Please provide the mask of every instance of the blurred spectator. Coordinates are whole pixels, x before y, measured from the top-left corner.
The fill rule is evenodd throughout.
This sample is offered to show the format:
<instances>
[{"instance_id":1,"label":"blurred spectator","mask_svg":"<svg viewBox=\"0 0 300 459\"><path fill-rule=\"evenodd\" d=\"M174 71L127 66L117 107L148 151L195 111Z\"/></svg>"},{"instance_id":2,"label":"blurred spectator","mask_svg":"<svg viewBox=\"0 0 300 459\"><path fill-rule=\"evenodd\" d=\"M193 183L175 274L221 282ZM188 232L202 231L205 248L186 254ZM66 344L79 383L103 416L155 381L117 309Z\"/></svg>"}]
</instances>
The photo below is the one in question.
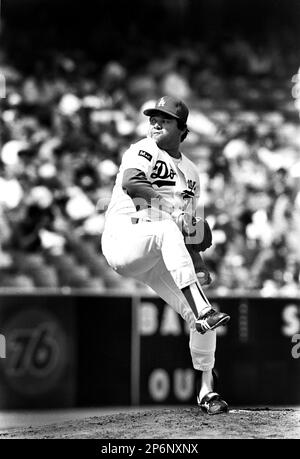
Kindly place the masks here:
<instances>
[{"instance_id":1,"label":"blurred spectator","mask_svg":"<svg viewBox=\"0 0 300 459\"><path fill-rule=\"evenodd\" d=\"M199 168L205 213L213 228L214 244L207 252L205 258L214 275L214 287L221 292L237 289L299 293L300 175L299 169L300 131L298 114L291 100L290 78L298 70L294 68L296 49L280 49L272 40L259 47L240 37L226 39L217 47L193 40L175 45L162 41L161 46L153 52L147 40L135 30L135 39L139 39L139 47L127 53L120 51L120 58L97 62L82 51L45 50L43 57L28 63L28 54L18 55L14 61L4 52L0 52L0 67L7 80L7 97L2 101L0 151L0 285L27 288L43 287L104 288L143 288L131 280L121 278L109 270L100 251L100 239L104 222L105 202L108 202L121 157L127 145L146 133L147 125L141 114L146 105L164 92L188 100L191 107L186 153L191 156Z\"/></svg>"}]
</instances>

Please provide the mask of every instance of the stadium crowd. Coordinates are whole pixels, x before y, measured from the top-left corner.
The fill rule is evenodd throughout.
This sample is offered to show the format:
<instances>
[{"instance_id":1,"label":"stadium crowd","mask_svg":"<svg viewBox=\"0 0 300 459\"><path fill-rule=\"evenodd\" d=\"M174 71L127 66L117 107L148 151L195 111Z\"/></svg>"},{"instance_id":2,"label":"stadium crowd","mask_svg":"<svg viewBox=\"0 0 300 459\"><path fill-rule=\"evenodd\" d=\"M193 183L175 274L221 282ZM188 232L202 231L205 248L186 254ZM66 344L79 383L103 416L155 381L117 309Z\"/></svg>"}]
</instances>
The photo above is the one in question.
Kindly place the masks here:
<instances>
[{"instance_id":1,"label":"stadium crowd","mask_svg":"<svg viewBox=\"0 0 300 459\"><path fill-rule=\"evenodd\" d=\"M189 131L183 150L197 165L200 174L202 203L213 232L214 245L203 255L215 279L212 288L219 293L260 291L264 295L280 294L291 295L299 293L300 257L300 125L295 103L297 78L298 54L281 52L278 46L257 47L239 38L229 40L217 49L211 49L203 43L184 41L179 45L164 44L155 52L146 43L123 58L97 63L78 50L67 52L50 51L27 70L2 49L0 53L0 72L5 78L5 93L1 98L0 181L0 286L33 289L37 287L86 288L101 290L108 288L143 289L130 279L122 278L109 269L101 253L100 242L104 221L105 204L109 199L122 154L129 145L147 133L147 118L142 115L144 107L163 94L175 95L184 100L190 108Z\"/></svg>"}]
</instances>

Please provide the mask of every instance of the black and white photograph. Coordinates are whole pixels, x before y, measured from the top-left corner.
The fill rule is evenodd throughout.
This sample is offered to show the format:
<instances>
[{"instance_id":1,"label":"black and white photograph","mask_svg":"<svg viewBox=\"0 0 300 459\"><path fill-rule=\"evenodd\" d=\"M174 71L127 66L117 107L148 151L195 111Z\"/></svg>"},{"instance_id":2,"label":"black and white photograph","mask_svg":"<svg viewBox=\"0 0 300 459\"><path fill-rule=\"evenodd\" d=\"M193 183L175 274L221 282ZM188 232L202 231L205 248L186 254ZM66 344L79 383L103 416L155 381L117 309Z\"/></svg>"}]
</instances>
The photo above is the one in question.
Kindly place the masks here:
<instances>
[{"instance_id":1,"label":"black and white photograph","mask_svg":"<svg viewBox=\"0 0 300 459\"><path fill-rule=\"evenodd\" d=\"M0 439L89 439L89 456L201 454L204 439L300 439L300 0L0 0Z\"/></svg>"}]
</instances>

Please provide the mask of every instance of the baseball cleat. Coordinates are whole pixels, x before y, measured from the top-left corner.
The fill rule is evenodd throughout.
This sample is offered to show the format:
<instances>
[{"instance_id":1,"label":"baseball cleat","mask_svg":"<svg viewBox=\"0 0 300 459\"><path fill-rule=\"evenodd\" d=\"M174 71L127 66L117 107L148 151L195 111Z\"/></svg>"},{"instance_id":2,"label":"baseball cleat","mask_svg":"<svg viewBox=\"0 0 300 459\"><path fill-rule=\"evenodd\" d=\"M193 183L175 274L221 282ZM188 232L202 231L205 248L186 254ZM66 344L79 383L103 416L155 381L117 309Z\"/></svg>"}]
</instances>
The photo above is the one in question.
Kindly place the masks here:
<instances>
[{"instance_id":1,"label":"baseball cleat","mask_svg":"<svg viewBox=\"0 0 300 459\"><path fill-rule=\"evenodd\" d=\"M199 333L203 334L210 330L213 330L218 327L224 325L230 320L230 316L228 314L220 312L215 311L214 309L210 309L209 311L205 313L202 317L196 320L196 329Z\"/></svg>"},{"instance_id":2,"label":"baseball cleat","mask_svg":"<svg viewBox=\"0 0 300 459\"><path fill-rule=\"evenodd\" d=\"M200 399L199 395L201 390L202 380L202 371L196 369L196 380L197 402L198 406L200 407L202 411L210 415L220 414L229 412L228 404L226 402L217 391L219 388L219 383L217 375L215 370L213 368L212 373L213 381L212 390L207 393Z\"/></svg>"},{"instance_id":3,"label":"baseball cleat","mask_svg":"<svg viewBox=\"0 0 300 459\"><path fill-rule=\"evenodd\" d=\"M208 414L212 415L216 414L227 413L229 409L228 405L217 392L209 392L200 400L199 401L199 397L197 397L197 401L198 405L201 409L203 411Z\"/></svg>"}]
</instances>

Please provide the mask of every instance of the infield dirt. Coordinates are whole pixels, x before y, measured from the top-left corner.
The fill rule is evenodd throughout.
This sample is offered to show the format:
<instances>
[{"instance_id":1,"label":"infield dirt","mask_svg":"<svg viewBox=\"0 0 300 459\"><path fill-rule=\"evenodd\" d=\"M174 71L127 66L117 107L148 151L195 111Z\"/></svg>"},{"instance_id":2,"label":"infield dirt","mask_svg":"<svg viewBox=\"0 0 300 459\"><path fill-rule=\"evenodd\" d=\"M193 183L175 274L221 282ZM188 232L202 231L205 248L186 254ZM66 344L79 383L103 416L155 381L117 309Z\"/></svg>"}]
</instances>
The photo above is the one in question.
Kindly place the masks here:
<instances>
[{"instance_id":1,"label":"infield dirt","mask_svg":"<svg viewBox=\"0 0 300 459\"><path fill-rule=\"evenodd\" d=\"M232 409L226 414L212 416L202 413L197 407L187 408L160 408L150 410L143 409L111 414L104 414L100 416L92 416L81 419L77 419L41 426L12 427L0 430L0 439L21 438L35 439L48 438L60 438L69 439L73 438L100 439L198 439L206 438L211 439L259 438L274 439L300 438L300 409L239 408Z\"/></svg>"}]
</instances>

